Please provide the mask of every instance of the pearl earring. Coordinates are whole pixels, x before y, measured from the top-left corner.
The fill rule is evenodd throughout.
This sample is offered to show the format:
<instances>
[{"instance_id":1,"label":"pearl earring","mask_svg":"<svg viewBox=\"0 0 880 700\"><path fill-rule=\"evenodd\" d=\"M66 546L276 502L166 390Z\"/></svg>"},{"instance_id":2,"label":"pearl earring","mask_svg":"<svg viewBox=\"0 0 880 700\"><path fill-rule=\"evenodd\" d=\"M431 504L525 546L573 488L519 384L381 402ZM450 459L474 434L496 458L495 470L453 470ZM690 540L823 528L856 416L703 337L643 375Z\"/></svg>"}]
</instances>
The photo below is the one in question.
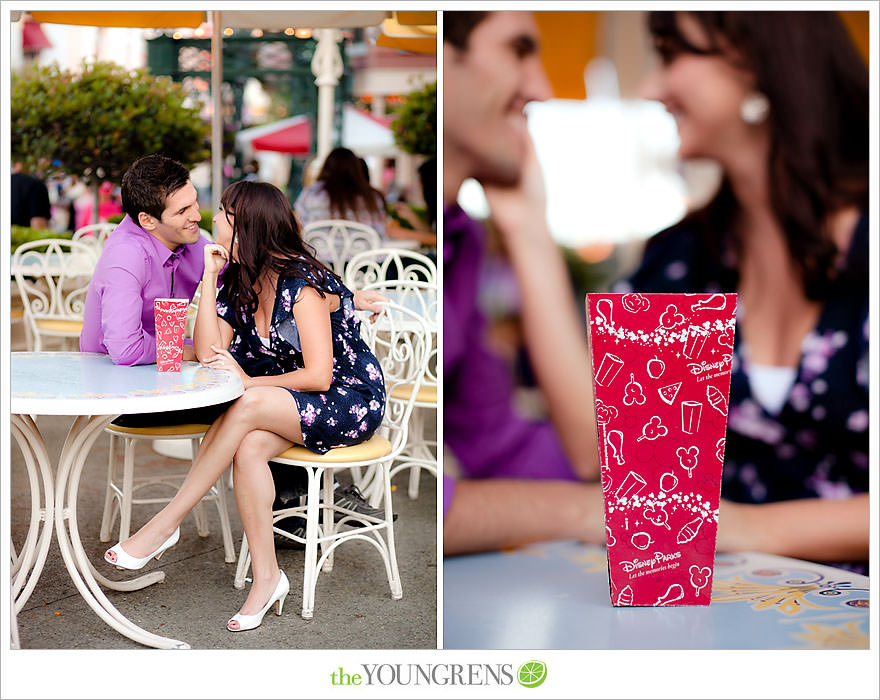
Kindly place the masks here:
<instances>
[{"instance_id":1,"label":"pearl earring","mask_svg":"<svg viewBox=\"0 0 880 700\"><path fill-rule=\"evenodd\" d=\"M758 91L752 91L742 102L740 108L741 119L747 124L754 125L759 124L766 120L770 110L770 105L769 100L766 95Z\"/></svg>"}]
</instances>

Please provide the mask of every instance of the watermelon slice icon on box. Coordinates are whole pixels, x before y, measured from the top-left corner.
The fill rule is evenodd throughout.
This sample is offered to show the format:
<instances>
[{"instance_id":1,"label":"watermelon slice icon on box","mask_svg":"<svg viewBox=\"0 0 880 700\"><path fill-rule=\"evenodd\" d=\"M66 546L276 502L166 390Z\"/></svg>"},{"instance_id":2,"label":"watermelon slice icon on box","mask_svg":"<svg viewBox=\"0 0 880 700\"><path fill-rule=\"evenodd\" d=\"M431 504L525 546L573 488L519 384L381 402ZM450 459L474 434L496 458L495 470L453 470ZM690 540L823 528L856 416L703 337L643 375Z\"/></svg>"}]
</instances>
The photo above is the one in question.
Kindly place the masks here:
<instances>
[{"instance_id":1,"label":"watermelon slice icon on box","mask_svg":"<svg viewBox=\"0 0 880 700\"><path fill-rule=\"evenodd\" d=\"M672 405L682 385L681 381L667 385L658 389L658 392L662 400L667 404Z\"/></svg>"}]
</instances>

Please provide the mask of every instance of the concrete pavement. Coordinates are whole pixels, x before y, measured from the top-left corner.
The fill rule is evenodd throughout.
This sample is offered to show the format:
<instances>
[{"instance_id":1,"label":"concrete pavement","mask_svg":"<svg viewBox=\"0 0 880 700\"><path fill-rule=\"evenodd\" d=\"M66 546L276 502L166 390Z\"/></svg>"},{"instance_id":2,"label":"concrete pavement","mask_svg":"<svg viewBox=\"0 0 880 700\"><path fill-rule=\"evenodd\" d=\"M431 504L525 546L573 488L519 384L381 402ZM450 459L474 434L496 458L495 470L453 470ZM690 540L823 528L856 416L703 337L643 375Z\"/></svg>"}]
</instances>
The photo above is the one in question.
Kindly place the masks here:
<instances>
[{"instance_id":1,"label":"concrete pavement","mask_svg":"<svg viewBox=\"0 0 880 700\"><path fill-rule=\"evenodd\" d=\"M148 631L186 641L195 649L434 649L437 642L437 562L436 479L423 472L419 498L411 501L407 495L408 471L395 477L394 508L399 515L395 528L397 555L404 594L402 600L392 601L382 560L375 548L364 541L352 541L337 549L333 571L319 575L314 616L311 621L301 619L303 551L278 550L278 561L292 583L281 618L269 612L258 630L230 634L224 625L244 601L247 591L233 588L234 564L225 564L217 510L213 504L205 504L211 529L210 536L199 538L192 515L183 520L180 542L139 573L159 569L166 573L166 581L132 593L106 591L109 600L130 619ZM17 619L22 649L145 649L107 626L84 601L70 579L54 538L38 584ZM117 540L101 544L98 536L103 505L109 438L103 434L93 447L83 471L78 506L78 523L83 545L96 569L115 580L135 576L104 563L103 551ZM17 548L23 543L30 513L30 493L22 456L14 442L11 447L11 536ZM72 419L64 417L37 418L54 465ZM137 469L180 471L181 461L157 455L145 440L138 446ZM158 506L140 505L133 508L132 525L134 530L150 518ZM232 497L230 515L237 555L243 533Z\"/></svg>"}]
</instances>

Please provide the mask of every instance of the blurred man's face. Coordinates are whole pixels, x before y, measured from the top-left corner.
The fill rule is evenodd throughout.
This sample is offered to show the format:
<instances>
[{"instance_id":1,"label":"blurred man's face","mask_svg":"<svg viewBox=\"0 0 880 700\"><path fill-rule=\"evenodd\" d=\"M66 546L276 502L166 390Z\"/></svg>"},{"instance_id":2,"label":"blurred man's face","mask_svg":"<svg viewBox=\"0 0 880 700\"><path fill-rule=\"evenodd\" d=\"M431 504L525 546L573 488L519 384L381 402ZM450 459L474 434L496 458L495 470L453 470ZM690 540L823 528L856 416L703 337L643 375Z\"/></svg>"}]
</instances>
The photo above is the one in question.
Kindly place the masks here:
<instances>
[{"instance_id":1,"label":"blurred man's face","mask_svg":"<svg viewBox=\"0 0 880 700\"><path fill-rule=\"evenodd\" d=\"M460 50L448 43L444 44L444 164L466 177L473 177L484 183L504 185L514 184L518 180L523 157L526 126L523 108L529 101L547 99L552 93L540 59L538 33L533 17L530 12L493 12L471 31L466 50Z\"/></svg>"}]
</instances>

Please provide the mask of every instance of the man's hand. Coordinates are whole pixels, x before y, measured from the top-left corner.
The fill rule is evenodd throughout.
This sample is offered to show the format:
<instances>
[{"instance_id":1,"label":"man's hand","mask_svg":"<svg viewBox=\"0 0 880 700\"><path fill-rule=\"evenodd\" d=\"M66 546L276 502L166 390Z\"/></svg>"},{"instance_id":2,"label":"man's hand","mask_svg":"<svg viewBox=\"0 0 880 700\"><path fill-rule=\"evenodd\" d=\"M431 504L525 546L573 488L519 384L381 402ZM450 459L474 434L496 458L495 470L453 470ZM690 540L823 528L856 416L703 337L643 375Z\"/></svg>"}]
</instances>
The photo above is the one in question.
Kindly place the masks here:
<instances>
[{"instance_id":1,"label":"man's hand","mask_svg":"<svg viewBox=\"0 0 880 700\"><path fill-rule=\"evenodd\" d=\"M353 293L353 301L354 305L357 310L368 311L372 312L370 319L371 323L375 323L383 308L382 302L387 302L389 299L376 290L355 290Z\"/></svg>"},{"instance_id":2,"label":"man's hand","mask_svg":"<svg viewBox=\"0 0 880 700\"><path fill-rule=\"evenodd\" d=\"M538 230L546 231L546 195L543 174L530 136L526 133L524 137L524 153L522 170L518 183L512 186L482 185L491 211L491 217L503 237L508 238L519 234L526 235L533 234Z\"/></svg>"}]
</instances>

